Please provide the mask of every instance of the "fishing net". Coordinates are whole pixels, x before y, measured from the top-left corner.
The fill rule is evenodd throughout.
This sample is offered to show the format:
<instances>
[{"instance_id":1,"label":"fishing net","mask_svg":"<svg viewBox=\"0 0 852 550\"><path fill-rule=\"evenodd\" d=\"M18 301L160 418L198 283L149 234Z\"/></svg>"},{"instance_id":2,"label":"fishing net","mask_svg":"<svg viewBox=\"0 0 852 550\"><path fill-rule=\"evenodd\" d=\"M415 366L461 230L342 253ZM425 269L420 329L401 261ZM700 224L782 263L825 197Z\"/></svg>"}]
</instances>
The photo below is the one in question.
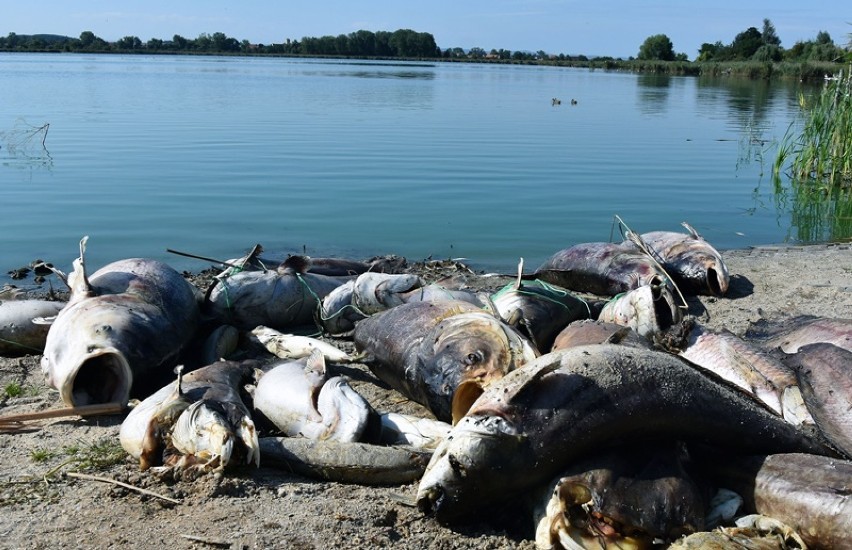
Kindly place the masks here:
<instances>
[{"instance_id":1,"label":"fishing net","mask_svg":"<svg viewBox=\"0 0 852 550\"><path fill-rule=\"evenodd\" d=\"M48 166L52 164L52 159L46 146L46 140L49 128L49 122L39 126L32 125L19 117L9 131L0 131L0 158L9 161L19 162L24 164Z\"/></svg>"}]
</instances>

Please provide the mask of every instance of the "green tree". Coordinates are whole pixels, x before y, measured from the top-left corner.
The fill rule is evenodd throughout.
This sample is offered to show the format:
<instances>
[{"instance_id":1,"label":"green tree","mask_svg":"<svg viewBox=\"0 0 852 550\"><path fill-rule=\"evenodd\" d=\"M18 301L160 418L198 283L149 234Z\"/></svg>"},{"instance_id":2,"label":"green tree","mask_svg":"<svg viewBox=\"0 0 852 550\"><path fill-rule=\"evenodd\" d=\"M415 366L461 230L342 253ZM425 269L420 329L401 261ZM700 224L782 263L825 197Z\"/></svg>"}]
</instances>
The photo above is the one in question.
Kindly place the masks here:
<instances>
[{"instance_id":1,"label":"green tree","mask_svg":"<svg viewBox=\"0 0 852 550\"><path fill-rule=\"evenodd\" d=\"M668 36L664 34L657 34L647 38L640 47L638 55L638 59L643 60L657 60L672 61L676 58L672 43Z\"/></svg>"},{"instance_id":2,"label":"green tree","mask_svg":"<svg viewBox=\"0 0 852 550\"><path fill-rule=\"evenodd\" d=\"M180 50L186 50L188 47L188 39L180 35L175 34L172 39L175 49Z\"/></svg>"},{"instance_id":3,"label":"green tree","mask_svg":"<svg viewBox=\"0 0 852 550\"><path fill-rule=\"evenodd\" d=\"M763 44L763 39L761 33L754 27L750 27L745 31L737 35L731 45L730 50L733 58L739 60L747 60L751 58Z\"/></svg>"},{"instance_id":4,"label":"green tree","mask_svg":"<svg viewBox=\"0 0 852 550\"><path fill-rule=\"evenodd\" d=\"M761 33L762 38L765 45L780 46L781 41L777 34L776 30L774 26L768 18L763 19L763 29Z\"/></svg>"},{"instance_id":5,"label":"green tree","mask_svg":"<svg viewBox=\"0 0 852 550\"><path fill-rule=\"evenodd\" d=\"M134 36L126 36L116 41L116 48L123 50L129 50L140 49L142 46L142 42L138 37Z\"/></svg>"},{"instance_id":6,"label":"green tree","mask_svg":"<svg viewBox=\"0 0 852 550\"><path fill-rule=\"evenodd\" d=\"M91 48L94 44L97 37L95 35L92 31L85 31L81 33L79 38L81 47L84 48Z\"/></svg>"},{"instance_id":7,"label":"green tree","mask_svg":"<svg viewBox=\"0 0 852 550\"><path fill-rule=\"evenodd\" d=\"M146 44L146 48L150 50L162 50L164 45L163 39L151 38Z\"/></svg>"}]
</instances>

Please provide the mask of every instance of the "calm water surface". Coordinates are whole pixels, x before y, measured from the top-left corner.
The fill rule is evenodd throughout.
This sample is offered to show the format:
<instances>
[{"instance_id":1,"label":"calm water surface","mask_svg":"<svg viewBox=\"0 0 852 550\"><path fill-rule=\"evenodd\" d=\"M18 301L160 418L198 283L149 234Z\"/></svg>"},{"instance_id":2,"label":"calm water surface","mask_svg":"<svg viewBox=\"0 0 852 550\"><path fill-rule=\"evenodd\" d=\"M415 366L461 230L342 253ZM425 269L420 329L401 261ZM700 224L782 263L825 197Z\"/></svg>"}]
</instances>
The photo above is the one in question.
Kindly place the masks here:
<instances>
[{"instance_id":1,"label":"calm water surface","mask_svg":"<svg viewBox=\"0 0 852 550\"><path fill-rule=\"evenodd\" d=\"M796 84L639 75L545 67L174 56L0 54L0 267L3 271L41 257L69 270L81 235L90 235L88 256L91 267L134 255L163 259L181 269L201 270L210 264L167 254L167 247L222 259L238 256L257 242L272 252L359 257L395 252L410 259L463 257L480 269L512 270L522 255L531 269L556 250L581 242L609 240L615 213L637 231L676 230L685 219L721 249L802 240L791 222L791 206L775 199L770 178L771 142L781 138L798 110ZM40 133L27 140L27 128L50 124L43 150Z\"/></svg>"}]
</instances>

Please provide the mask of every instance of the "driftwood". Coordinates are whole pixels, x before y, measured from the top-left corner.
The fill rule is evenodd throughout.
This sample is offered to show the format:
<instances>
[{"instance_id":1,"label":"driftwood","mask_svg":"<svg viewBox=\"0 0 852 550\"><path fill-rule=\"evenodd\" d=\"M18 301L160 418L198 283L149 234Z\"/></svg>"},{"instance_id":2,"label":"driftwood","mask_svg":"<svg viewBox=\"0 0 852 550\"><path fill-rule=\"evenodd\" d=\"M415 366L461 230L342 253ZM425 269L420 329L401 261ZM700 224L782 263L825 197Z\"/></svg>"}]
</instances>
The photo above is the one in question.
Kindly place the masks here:
<instances>
[{"instance_id":1,"label":"driftwood","mask_svg":"<svg viewBox=\"0 0 852 550\"><path fill-rule=\"evenodd\" d=\"M69 472L65 474L69 477L112 484L153 497L161 499L174 504L180 504L182 501L165 496L149 490L109 478L74 472Z\"/></svg>"},{"instance_id":2,"label":"driftwood","mask_svg":"<svg viewBox=\"0 0 852 550\"><path fill-rule=\"evenodd\" d=\"M0 433L13 433L35 428L39 426L35 421L53 418L57 418L73 416L81 416L79 417L119 414L125 409L121 403L115 402L108 403L70 407L28 413L0 416Z\"/></svg>"}]
</instances>

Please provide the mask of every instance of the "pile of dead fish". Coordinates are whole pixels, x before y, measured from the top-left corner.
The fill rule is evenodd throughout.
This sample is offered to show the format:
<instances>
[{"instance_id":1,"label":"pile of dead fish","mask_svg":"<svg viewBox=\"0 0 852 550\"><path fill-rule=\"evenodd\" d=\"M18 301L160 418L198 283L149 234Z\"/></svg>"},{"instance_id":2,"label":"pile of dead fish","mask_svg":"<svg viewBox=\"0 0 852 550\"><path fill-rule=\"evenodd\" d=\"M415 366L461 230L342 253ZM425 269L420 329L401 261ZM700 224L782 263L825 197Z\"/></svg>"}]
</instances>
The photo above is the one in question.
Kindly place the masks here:
<instances>
[{"instance_id":1,"label":"pile of dead fish","mask_svg":"<svg viewBox=\"0 0 852 550\"><path fill-rule=\"evenodd\" d=\"M628 233L623 243L584 243L556 253L530 275L519 266L516 281L495 292L473 291L460 281L428 281L404 271L402 258L389 257L367 262L290 257L283 261L264 258L260 248L229 262L204 294L166 264L144 259L121 260L87 275L84 239L70 275L53 269L71 289L67 304L5 298L0 306L0 352L41 354L46 380L69 406L142 398L120 427L121 444L142 466L197 475L245 465L281 465L305 475L361 484L396 484L419 480L416 506L444 524L510 513L529 513L541 548L642 548L671 543L677 548L744 547L762 540L792 547L844 547L852 527L852 320L805 318L754 325L744 340L731 332L711 330L684 316L686 295L725 296L730 276L721 255L689 226L687 232ZM341 376L331 376L327 364L365 363L376 377L432 413L431 419L377 410ZM306 325L320 328L326 340L287 334ZM355 357L327 341L354 341Z\"/></svg>"}]
</instances>

